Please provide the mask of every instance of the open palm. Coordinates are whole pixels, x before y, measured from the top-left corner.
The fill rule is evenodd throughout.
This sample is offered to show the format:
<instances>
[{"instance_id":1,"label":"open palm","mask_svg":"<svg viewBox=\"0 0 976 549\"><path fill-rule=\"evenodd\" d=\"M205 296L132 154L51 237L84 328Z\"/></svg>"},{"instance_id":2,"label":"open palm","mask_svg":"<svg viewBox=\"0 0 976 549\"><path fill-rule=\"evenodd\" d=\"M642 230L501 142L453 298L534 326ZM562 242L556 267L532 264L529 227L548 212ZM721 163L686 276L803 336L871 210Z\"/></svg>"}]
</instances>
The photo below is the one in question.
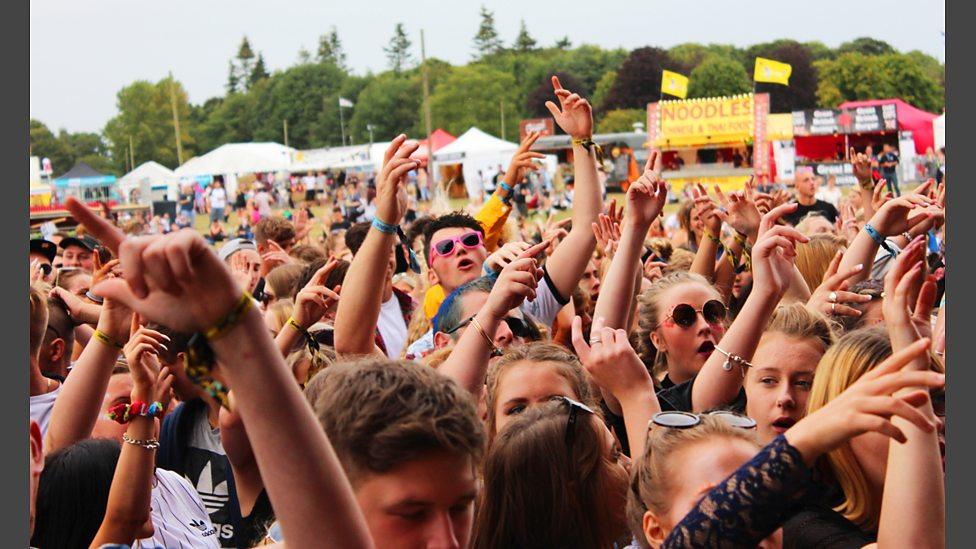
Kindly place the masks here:
<instances>
[{"instance_id":1,"label":"open palm","mask_svg":"<svg viewBox=\"0 0 976 549\"><path fill-rule=\"evenodd\" d=\"M552 81L554 91L560 103L559 108L551 100L545 103L556 122L566 133L577 139L589 139L592 135L593 120L591 107L587 100L576 94L562 88L558 77L554 75Z\"/></svg>"}]
</instances>

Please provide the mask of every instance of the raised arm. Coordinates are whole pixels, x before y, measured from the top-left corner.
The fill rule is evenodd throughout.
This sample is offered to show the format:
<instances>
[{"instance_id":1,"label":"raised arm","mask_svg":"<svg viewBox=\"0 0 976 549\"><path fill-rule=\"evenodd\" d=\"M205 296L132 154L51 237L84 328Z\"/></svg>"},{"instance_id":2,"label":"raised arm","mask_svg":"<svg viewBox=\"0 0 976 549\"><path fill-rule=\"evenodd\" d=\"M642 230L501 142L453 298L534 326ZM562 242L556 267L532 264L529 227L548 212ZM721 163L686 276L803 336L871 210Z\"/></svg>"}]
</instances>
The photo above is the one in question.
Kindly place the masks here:
<instances>
[{"instance_id":1,"label":"raised arm","mask_svg":"<svg viewBox=\"0 0 976 549\"><path fill-rule=\"evenodd\" d=\"M384 166L377 180L376 215L364 241L351 263L345 281L345 287L339 304L335 322L335 348L338 355L364 355L378 352L375 343L375 333L382 302L382 295L379 289L383 287L391 255L398 238L395 228L400 222L406 212L406 174L417 167L417 162L408 157L420 146L415 142L406 142L406 136L402 134L391 143L385 154Z\"/></svg>"},{"instance_id":2,"label":"raised arm","mask_svg":"<svg viewBox=\"0 0 976 549\"><path fill-rule=\"evenodd\" d=\"M199 235L192 231L179 231L168 235L125 240L119 254L126 278L102 281L98 294L121 302L147 318L186 333L210 333L209 344L220 362L223 375L236 394L239 411L247 430L262 477L286 539L295 547L317 546L326 538L336 547L372 547L372 542L364 518L335 453L264 325L263 318L233 280L231 273ZM68 199L68 208L98 239L123 238L121 233L75 200Z\"/></svg>"},{"instance_id":3,"label":"raised arm","mask_svg":"<svg viewBox=\"0 0 976 549\"><path fill-rule=\"evenodd\" d=\"M602 209L602 187L598 181L595 151L596 145L591 143L593 123L591 107L587 100L576 94L562 88L558 78L554 75L551 81L560 104L559 108L551 101L547 101L546 105L557 123L573 139L573 157L575 184L571 230L547 260L546 270L558 293L565 298L571 296L573 289L577 286L596 245L596 241L591 229L591 224L596 221Z\"/></svg>"},{"instance_id":4,"label":"raised arm","mask_svg":"<svg viewBox=\"0 0 976 549\"><path fill-rule=\"evenodd\" d=\"M125 435L120 455L113 478L103 520L91 544L93 548L112 543L130 545L137 539L146 535L146 526L150 525L150 502L155 465L157 421L153 416L133 414ZM152 356L156 348L150 343L142 343L133 347L128 355L130 371L134 382L134 388L131 394L131 402L154 403L159 392L168 392L172 377L167 368L160 369L158 361Z\"/></svg>"},{"instance_id":5,"label":"raised arm","mask_svg":"<svg viewBox=\"0 0 976 549\"><path fill-rule=\"evenodd\" d=\"M635 270L639 271L644 238L652 222L662 211L668 192L668 185L660 178L661 156L657 151L652 151L645 166L645 170L641 177L628 188L627 202L619 244L602 285L595 307L594 318L600 317L604 318L605 326L611 329L627 329L630 324L629 315L634 298L636 281Z\"/></svg>"},{"instance_id":6,"label":"raised arm","mask_svg":"<svg viewBox=\"0 0 976 549\"><path fill-rule=\"evenodd\" d=\"M918 208L924 208L931 205L931 201L925 196L907 194L887 201L879 208L850 244L839 267L839 271L845 271L857 264L865 264L865 269L859 274L850 279L851 284L864 280L869 276L878 250L885 238L901 234L927 219L929 214L909 216L911 210Z\"/></svg>"},{"instance_id":7,"label":"raised arm","mask_svg":"<svg viewBox=\"0 0 976 549\"><path fill-rule=\"evenodd\" d=\"M661 411L654 389L653 382L647 370L631 346L625 330L606 327L594 329L588 342L583 338L581 317L576 316L573 321L572 338L573 346L586 370L598 384L602 392L609 393L619 403L625 423L630 451L634 455L641 453L646 441L648 423L655 414Z\"/></svg>"},{"instance_id":8,"label":"raised arm","mask_svg":"<svg viewBox=\"0 0 976 549\"><path fill-rule=\"evenodd\" d=\"M534 257L548 246L548 240L529 248L503 269L494 284L485 304L474 317L461 335L447 359L438 368L439 372L453 379L473 394L479 395L484 385L489 361L496 349L495 334L499 324L511 310L517 307L526 299L533 300L536 296L536 286L543 275Z\"/></svg>"},{"instance_id":9,"label":"raised arm","mask_svg":"<svg viewBox=\"0 0 976 549\"><path fill-rule=\"evenodd\" d=\"M695 208L699 217L703 220L705 227L702 241L698 243L698 249L692 264L690 271L698 274L710 281L714 281L717 252L721 243L720 239L723 220L722 214L715 203L711 198L702 184L698 183L693 189Z\"/></svg>"},{"instance_id":10,"label":"raised arm","mask_svg":"<svg viewBox=\"0 0 976 549\"><path fill-rule=\"evenodd\" d=\"M765 231L754 246L753 257L753 289L736 318L700 371L692 387L692 402L694 411L703 411L724 405L734 400L742 386L743 374L754 354L762 334L778 304L791 282L796 254L795 247L797 242L807 242L807 238L791 227L783 226L774 226ZM774 216L778 213L775 209L766 216Z\"/></svg>"},{"instance_id":11,"label":"raised arm","mask_svg":"<svg viewBox=\"0 0 976 549\"><path fill-rule=\"evenodd\" d=\"M474 216L484 230L485 236L485 246L488 251L494 251L498 246L499 237L511 211L510 200L513 188L523 177L527 171L535 170L537 166L533 161L545 157L541 153L529 151L532 146L541 134L537 132L530 132L523 140L513 156L508 169L505 173L504 181L498 185L490 198Z\"/></svg>"},{"instance_id":12,"label":"raised arm","mask_svg":"<svg viewBox=\"0 0 976 549\"><path fill-rule=\"evenodd\" d=\"M307 330L322 318L331 306L339 300L338 292L342 289L338 286L331 290L323 286L330 273L339 262L333 258L317 271L302 290L297 293L292 314L286 323L275 337L275 342L284 357L306 342L308 335Z\"/></svg>"},{"instance_id":13,"label":"raised arm","mask_svg":"<svg viewBox=\"0 0 976 549\"><path fill-rule=\"evenodd\" d=\"M938 431L923 429L902 418L892 417L892 425L902 430L907 438L905 443L889 442L884 494L882 500L878 539L879 546L945 547L945 500L943 468ZM912 293L924 276L925 241L920 238L907 245L885 277L885 296L883 302L885 325L890 335L893 352L909 348L919 339L911 317L910 305L916 304ZM929 356L923 353L904 367L906 371L925 372L929 370ZM933 423L937 423L930 400L926 397L917 410ZM917 386L903 389L894 396L904 396L926 388Z\"/></svg>"}]
</instances>

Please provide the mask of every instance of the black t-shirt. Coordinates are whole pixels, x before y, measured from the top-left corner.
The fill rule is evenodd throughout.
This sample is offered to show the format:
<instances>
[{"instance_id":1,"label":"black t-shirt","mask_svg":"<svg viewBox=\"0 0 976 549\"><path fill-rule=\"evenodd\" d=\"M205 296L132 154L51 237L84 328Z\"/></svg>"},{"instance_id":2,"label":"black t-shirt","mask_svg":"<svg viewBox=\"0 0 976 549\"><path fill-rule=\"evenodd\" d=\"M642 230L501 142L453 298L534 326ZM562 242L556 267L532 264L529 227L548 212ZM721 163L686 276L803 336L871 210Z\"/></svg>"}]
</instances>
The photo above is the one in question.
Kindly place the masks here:
<instances>
[{"instance_id":1,"label":"black t-shirt","mask_svg":"<svg viewBox=\"0 0 976 549\"><path fill-rule=\"evenodd\" d=\"M881 164L892 162L897 163L900 161L898 154L893 151L892 152L884 153L879 156L878 160L880 165ZM896 172L896 166L887 167L883 165L881 167L881 171L886 174L890 174Z\"/></svg>"},{"instance_id":2,"label":"black t-shirt","mask_svg":"<svg viewBox=\"0 0 976 549\"><path fill-rule=\"evenodd\" d=\"M693 384L696 377L682 383L661 389L656 394L662 411L676 411L693 412L692 397L692 392ZM717 408L733 411L737 413L744 413L745 409L746 399L744 389L740 389L739 393L733 401L724 406Z\"/></svg>"},{"instance_id":3,"label":"black t-shirt","mask_svg":"<svg viewBox=\"0 0 976 549\"><path fill-rule=\"evenodd\" d=\"M807 215L812 212L822 215L831 223L835 223L839 215L838 209L830 203L822 200L816 200L814 204L810 205L805 205L799 204L795 212L783 216L782 218L794 226Z\"/></svg>"}]
</instances>

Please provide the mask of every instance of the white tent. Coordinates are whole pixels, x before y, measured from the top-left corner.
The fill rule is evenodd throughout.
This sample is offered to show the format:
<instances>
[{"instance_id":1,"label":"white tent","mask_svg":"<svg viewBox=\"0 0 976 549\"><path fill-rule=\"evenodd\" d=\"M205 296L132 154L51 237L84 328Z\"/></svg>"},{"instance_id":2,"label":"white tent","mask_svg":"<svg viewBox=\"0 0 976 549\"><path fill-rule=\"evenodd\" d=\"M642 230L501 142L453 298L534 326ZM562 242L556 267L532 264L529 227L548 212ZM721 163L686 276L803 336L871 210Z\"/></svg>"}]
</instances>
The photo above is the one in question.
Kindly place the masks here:
<instances>
[{"instance_id":1,"label":"white tent","mask_svg":"<svg viewBox=\"0 0 976 549\"><path fill-rule=\"evenodd\" d=\"M243 174L270 172L281 172L290 170L292 154L296 152L293 148L271 142L263 143L235 143L223 145L206 154L191 159L175 170L176 176L220 175L224 176L226 189L232 194L236 192L236 175Z\"/></svg>"},{"instance_id":2,"label":"white tent","mask_svg":"<svg viewBox=\"0 0 976 549\"><path fill-rule=\"evenodd\" d=\"M139 166L119 179L118 183L120 192L127 198L131 195L131 191L136 188L140 188L144 182L149 184L152 191L163 190L168 200L175 200L178 193L178 177L175 172L153 161L149 161Z\"/></svg>"},{"instance_id":3,"label":"white tent","mask_svg":"<svg viewBox=\"0 0 976 549\"><path fill-rule=\"evenodd\" d=\"M479 171L485 174L495 170L499 164L504 167L508 166L514 153L519 145L498 138L484 132L476 127L472 127L453 142L435 152L433 156L435 172L439 165L462 164L462 171L469 196L474 196L481 193L483 189Z\"/></svg>"},{"instance_id":4,"label":"white tent","mask_svg":"<svg viewBox=\"0 0 976 549\"><path fill-rule=\"evenodd\" d=\"M945 113L944 113L933 120L933 131L935 148L938 149L945 147Z\"/></svg>"}]
</instances>

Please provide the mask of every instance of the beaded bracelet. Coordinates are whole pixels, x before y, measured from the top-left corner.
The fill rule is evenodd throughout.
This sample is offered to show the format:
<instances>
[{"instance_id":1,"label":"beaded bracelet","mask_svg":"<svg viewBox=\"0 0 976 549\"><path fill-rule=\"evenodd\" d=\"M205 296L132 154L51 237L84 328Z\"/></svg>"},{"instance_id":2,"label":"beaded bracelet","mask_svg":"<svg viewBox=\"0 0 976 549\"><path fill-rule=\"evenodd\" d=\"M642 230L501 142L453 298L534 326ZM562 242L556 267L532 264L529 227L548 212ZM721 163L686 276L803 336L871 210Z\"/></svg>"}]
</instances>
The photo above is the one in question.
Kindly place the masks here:
<instances>
[{"instance_id":1,"label":"beaded bracelet","mask_svg":"<svg viewBox=\"0 0 976 549\"><path fill-rule=\"evenodd\" d=\"M140 401L135 401L131 403L120 403L108 409L107 418L121 424L129 423L136 416L157 418L162 417L164 410L163 405L157 401L150 404Z\"/></svg>"},{"instance_id":2,"label":"beaded bracelet","mask_svg":"<svg viewBox=\"0 0 976 549\"><path fill-rule=\"evenodd\" d=\"M113 347L121 350L124 346L116 341L114 339L97 329L93 332L93 337L97 340L108 346Z\"/></svg>"}]
</instances>

